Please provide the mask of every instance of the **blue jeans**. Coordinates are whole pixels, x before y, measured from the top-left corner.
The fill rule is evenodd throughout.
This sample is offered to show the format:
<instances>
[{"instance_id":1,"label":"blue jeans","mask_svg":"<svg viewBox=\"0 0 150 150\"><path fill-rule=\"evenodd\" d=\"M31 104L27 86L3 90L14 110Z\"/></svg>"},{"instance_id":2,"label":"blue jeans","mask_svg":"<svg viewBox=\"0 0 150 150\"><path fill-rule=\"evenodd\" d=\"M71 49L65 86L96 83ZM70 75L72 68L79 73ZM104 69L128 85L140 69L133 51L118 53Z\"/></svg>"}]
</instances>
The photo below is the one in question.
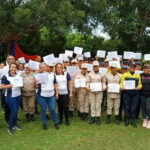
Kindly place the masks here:
<instances>
[{"instance_id":1,"label":"blue jeans","mask_svg":"<svg viewBox=\"0 0 150 150\"><path fill-rule=\"evenodd\" d=\"M21 96L17 96L19 97L5 97L5 101L8 106L9 107L11 112L9 118L9 128L12 128L17 125L17 117L18 111L21 101Z\"/></svg>"},{"instance_id":2,"label":"blue jeans","mask_svg":"<svg viewBox=\"0 0 150 150\"><path fill-rule=\"evenodd\" d=\"M48 103L48 107L51 114L52 118L54 122L54 124L57 124L58 123L55 107L55 96L49 97L43 97L38 94L37 93L36 98L40 106L41 110L41 119L43 124L46 125L46 106Z\"/></svg>"}]
</instances>

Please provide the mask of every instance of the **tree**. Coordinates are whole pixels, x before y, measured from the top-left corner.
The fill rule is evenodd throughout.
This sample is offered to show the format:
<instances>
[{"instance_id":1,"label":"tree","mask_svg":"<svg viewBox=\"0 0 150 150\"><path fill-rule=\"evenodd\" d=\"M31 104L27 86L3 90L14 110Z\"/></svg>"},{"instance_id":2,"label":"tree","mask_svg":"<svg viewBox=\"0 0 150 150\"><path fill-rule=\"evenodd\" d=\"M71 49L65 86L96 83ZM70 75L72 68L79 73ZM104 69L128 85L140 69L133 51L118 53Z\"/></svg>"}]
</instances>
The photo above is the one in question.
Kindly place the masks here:
<instances>
[{"instance_id":1,"label":"tree","mask_svg":"<svg viewBox=\"0 0 150 150\"><path fill-rule=\"evenodd\" d=\"M21 39L25 38L28 39L29 43L28 44L33 46L32 41L34 45L38 45L40 38L39 39L40 31L44 26L45 26L49 32L51 39L51 37L55 37L57 33L62 34L63 34L71 29L70 28L73 24L75 20L80 20L80 15L82 18L82 13L74 8L68 1L64 0L8 0L1 0L0 3L0 43L2 43L6 45L7 49L7 53L11 53L11 43L13 38Z\"/></svg>"},{"instance_id":2,"label":"tree","mask_svg":"<svg viewBox=\"0 0 150 150\"><path fill-rule=\"evenodd\" d=\"M142 51L146 48L147 42L146 42L149 38L149 30L147 30L150 24L150 1L148 0L142 0L144 1L138 0L108 0L106 9L105 14L101 19L106 31L108 32L112 39L118 40L122 40L122 48L124 48L124 50L135 51Z\"/></svg>"}]
</instances>

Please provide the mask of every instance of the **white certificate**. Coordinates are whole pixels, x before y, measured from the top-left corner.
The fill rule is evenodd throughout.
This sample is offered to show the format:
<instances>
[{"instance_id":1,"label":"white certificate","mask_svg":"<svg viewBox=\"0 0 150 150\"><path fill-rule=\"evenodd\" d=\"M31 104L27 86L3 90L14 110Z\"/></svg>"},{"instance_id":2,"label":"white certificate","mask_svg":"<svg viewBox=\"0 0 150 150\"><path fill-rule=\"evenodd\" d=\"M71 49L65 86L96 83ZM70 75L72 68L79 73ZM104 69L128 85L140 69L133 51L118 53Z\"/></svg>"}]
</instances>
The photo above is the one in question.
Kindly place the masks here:
<instances>
[{"instance_id":1,"label":"white certificate","mask_svg":"<svg viewBox=\"0 0 150 150\"><path fill-rule=\"evenodd\" d=\"M124 59L129 59L134 58L134 52L130 52L124 51Z\"/></svg>"},{"instance_id":2,"label":"white certificate","mask_svg":"<svg viewBox=\"0 0 150 150\"><path fill-rule=\"evenodd\" d=\"M74 47L74 53L77 54L82 54L83 48L81 47Z\"/></svg>"},{"instance_id":3,"label":"white certificate","mask_svg":"<svg viewBox=\"0 0 150 150\"><path fill-rule=\"evenodd\" d=\"M105 76L107 73L107 68L99 68L99 71L103 73Z\"/></svg>"},{"instance_id":4,"label":"white certificate","mask_svg":"<svg viewBox=\"0 0 150 150\"><path fill-rule=\"evenodd\" d=\"M145 54L144 56L144 60L150 60L150 54Z\"/></svg>"},{"instance_id":5,"label":"white certificate","mask_svg":"<svg viewBox=\"0 0 150 150\"><path fill-rule=\"evenodd\" d=\"M68 60L68 58L66 54L59 54L59 58L63 61L66 59Z\"/></svg>"},{"instance_id":6,"label":"white certificate","mask_svg":"<svg viewBox=\"0 0 150 150\"><path fill-rule=\"evenodd\" d=\"M55 58L54 54L49 54L51 55L44 56L43 59L46 64L53 64L54 62L54 58Z\"/></svg>"},{"instance_id":7,"label":"white certificate","mask_svg":"<svg viewBox=\"0 0 150 150\"><path fill-rule=\"evenodd\" d=\"M65 50L65 54L70 57L74 56L73 55L73 51L67 50Z\"/></svg>"},{"instance_id":8,"label":"white certificate","mask_svg":"<svg viewBox=\"0 0 150 150\"><path fill-rule=\"evenodd\" d=\"M84 79L75 79L75 88L83 87L84 89L86 86L86 80Z\"/></svg>"},{"instance_id":9,"label":"white certificate","mask_svg":"<svg viewBox=\"0 0 150 150\"><path fill-rule=\"evenodd\" d=\"M109 82L108 87L108 92L115 93L119 93L120 91L120 85L118 84L110 84Z\"/></svg>"},{"instance_id":10,"label":"white certificate","mask_svg":"<svg viewBox=\"0 0 150 150\"><path fill-rule=\"evenodd\" d=\"M10 83L13 85L14 89L16 87L23 87L23 81L22 77L18 76L14 77L9 77L10 81Z\"/></svg>"},{"instance_id":11,"label":"white certificate","mask_svg":"<svg viewBox=\"0 0 150 150\"><path fill-rule=\"evenodd\" d=\"M38 80L37 84L46 84L49 79L48 80L48 75L50 75L46 72L44 73L40 73L35 75L35 80L36 78Z\"/></svg>"},{"instance_id":12,"label":"white certificate","mask_svg":"<svg viewBox=\"0 0 150 150\"><path fill-rule=\"evenodd\" d=\"M84 55L86 58L90 58L91 57L91 53L89 52L85 52Z\"/></svg>"},{"instance_id":13,"label":"white certificate","mask_svg":"<svg viewBox=\"0 0 150 150\"><path fill-rule=\"evenodd\" d=\"M112 66L110 65L115 64L117 67L118 68L122 67L120 65L120 61L109 61L109 66Z\"/></svg>"},{"instance_id":14,"label":"white certificate","mask_svg":"<svg viewBox=\"0 0 150 150\"><path fill-rule=\"evenodd\" d=\"M74 75L78 73L78 67L76 66L69 66L67 67L67 71L70 75Z\"/></svg>"},{"instance_id":15,"label":"white certificate","mask_svg":"<svg viewBox=\"0 0 150 150\"><path fill-rule=\"evenodd\" d=\"M135 71L135 73L139 74L139 75L143 73L143 71Z\"/></svg>"},{"instance_id":16,"label":"white certificate","mask_svg":"<svg viewBox=\"0 0 150 150\"><path fill-rule=\"evenodd\" d=\"M26 62L24 57L22 57L18 59L20 63L25 64Z\"/></svg>"},{"instance_id":17,"label":"white certificate","mask_svg":"<svg viewBox=\"0 0 150 150\"><path fill-rule=\"evenodd\" d=\"M117 60L118 56L118 52L116 51L112 51L114 52L108 52L108 58L113 59L111 58L116 58Z\"/></svg>"},{"instance_id":18,"label":"white certificate","mask_svg":"<svg viewBox=\"0 0 150 150\"><path fill-rule=\"evenodd\" d=\"M83 55L81 54L79 54L78 59L81 58L83 59Z\"/></svg>"},{"instance_id":19,"label":"white certificate","mask_svg":"<svg viewBox=\"0 0 150 150\"><path fill-rule=\"evenodd\" d=\"M100 83L90 83L90 87L91 91L95 92L102 91L102 84Z\"/></svg>"},{"instance_id":20,"label":"white certificate","mask_svg":"<svg viewBox=\"0 0 150 150\"><path fill-rule=\"evenodd\" d=\"M93 65L91 64L87 64L87 71L89 71L89 72L93 70Z\"/></svg>"},{"instance_id":21,"label":"white certificate","mask_svg":"<svg viewBox=\"0 0 150 150\"><path fill-rule=\"evenodd\" d=\"M0 70L0 79L3 79L1 78L9 72L9 67L5 66L7 67L4 67L4 68Z\"/></svg>"},{"instance_id":22,"label":"white certificate","mask_svg":"<svg viewBox=\"0 0 150 150\"><path fill-rule=\"evenodd\" d=\"M122 55L118 55L118 56L117 60L120 61L122 60Z\"/></svg>"},{"instance_id":23,"label":"white certificate","mask_svg":"<svg viewBox=\"0 0 150 150\"><path fill-rule=\"evenodd\" d=\"M62 59L58 58L54 58L54 62L55 66L57 63L61 63L62 64L63 63Z\"/></svg>"},{"instance_id":24,"label":"white certificate","mask_svg":"<svg viewBox=\"0 0 150 150\"><path fill-rule=\"evenodd\" d=\"M141 59L141 53L134 53L134 59L139 60Z\"/></svg>"},{"instance_id":25,"label":"white certificate","mask_svg":"<svg viewBox=\"0 0 150 150\"><path fill-rule=\"evenodd\" d=\"M129 80L127 81L123 81L123 87L128 90L132 90L135 89L135 80Z\"/></svg>"},{"instance_id":26,"label":"white certificate","mask_svg":"<svg viewBox=\"0 0 150 150\"><path fill-rule=\"evenodd\" d=\"M29 60L28 67L31 69L35 70L39 70L40 63L35 61Z\"/></svg>"},{"instance_id":27,"label":"white certificate","mask_svg":"<svg viewBox=\"0 0 150 150\"><path fill-rule=\"evenodd\" d=\"M107 51L102 50L98 50L97 53L97 57L101 58L105 58L106 52Z\"/></svg>"}]
</instances>

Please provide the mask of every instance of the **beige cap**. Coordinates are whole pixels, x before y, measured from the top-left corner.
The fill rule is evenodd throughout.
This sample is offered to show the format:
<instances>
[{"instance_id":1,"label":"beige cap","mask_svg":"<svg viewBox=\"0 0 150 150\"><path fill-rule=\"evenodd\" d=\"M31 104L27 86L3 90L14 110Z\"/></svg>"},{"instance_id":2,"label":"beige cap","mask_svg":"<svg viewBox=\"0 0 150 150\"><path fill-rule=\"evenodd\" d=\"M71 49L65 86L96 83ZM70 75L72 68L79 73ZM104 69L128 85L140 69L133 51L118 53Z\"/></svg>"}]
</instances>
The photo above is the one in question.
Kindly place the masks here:
<instances>
[{"instance_id":1,"label":"beige cap","mask_svg":"<svg viewBox=\"0 0 150 150\"><path fill-rule=\"evenodd\" d=\"M113 62L110 66L110 67L115 68L117 68L117 65L114 63Z\"/></svg>"},{"instance_id":2,"label":"beige cap","mask_svg":"<svg viewBox=\"0 0 150 150\"><path fill-rule=\"evenodd\" d=\"M80 57L79 56L78 61L83 61L83 59L84 58Z\"/></svg>"},{"instance_id":3,"label":"beige cap","mask_svg":"<svg viewBox=\"0 0 150 150\"><path fill-rule=\"evenodd\" d=\"M109 62L108 59L105 59L104 62Z\"/></svg>"},{"instance_id":4,"label":"beige cap","mask_svg":"<svg viewBox=\"0 0 150 150\"><path fill-rule=\"evenodd\" d=\"M75 63L77 63L77 61L78 60L74 59L70 62Z\"/></svg>"},{"instance_id":5,"label":"beige cap","mask_svg":"<svg viewBox=\"0 0 150 150\"><path fill-rule=\"evenodd\" d=\"M149 68L150 65L148 64L144 64L143 68L147 68L145 67Z\"/></svg>"},{"instance_id":6,"label":"beige cap","mask_svg":"<svg viewBox=\"0 0 150 150\"><path fill-rule=\"evenodd\" d=\"M99 62L98 61L94 61L93 64L93 66L99 66Z\"/></svg>"},{"instance_id":7,"label":"beige cap","mask_svg":"<svg viewBox=\"0 0 150 150\"><path fill-rule=\"evenodd\" d=\"M88 64L84 63L81 65L81 69L84 68L88 69L87 68L87 65Z\"/></svg>"},{"instance_id":8,"label":"beige cap","mask_svg":"<svg viewBox=\"0 0 150 150\"><path fill-rule=\"evenodd\" d=\"M26 68L28 68L28 63L27 63L23 66Z\"/></svg>"},{"instance_id":9,"label":"beige cap","mask_svg":"<svg viewBox=\"0 0 150 150\"><path fill-rule=\"evenodd\" d=\"M54 64L48 64L49 67L54 67Z\"/></svg>"},{"instance_id":10,"label":"beige cap","mask_svg":"<svg viewBox=\"0 0 150 150\"><path fill-rule=\"evenodd\" d=\"M64 62L68 62L70 61L66 58L62 61Z\"/></svg>"}]
</instances>

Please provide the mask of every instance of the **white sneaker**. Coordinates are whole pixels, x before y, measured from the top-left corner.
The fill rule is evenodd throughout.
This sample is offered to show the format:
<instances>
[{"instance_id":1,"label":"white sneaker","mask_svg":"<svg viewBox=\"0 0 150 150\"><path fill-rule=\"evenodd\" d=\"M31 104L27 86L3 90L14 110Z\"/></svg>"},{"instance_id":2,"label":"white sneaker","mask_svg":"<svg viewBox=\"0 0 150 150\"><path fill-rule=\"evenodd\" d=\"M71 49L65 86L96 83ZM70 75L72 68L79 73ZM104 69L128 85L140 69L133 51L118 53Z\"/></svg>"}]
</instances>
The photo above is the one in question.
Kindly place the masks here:
<instances>
[{"instance_id":1,"label":"white sneaker","mask_svg":"<svg viewBox=\"0 0 150 150\"><path fill-rule=\"evenodd\" d=\"M148 121L146 128L149 129L150 129L150 121Z\"/></svg>"},{"instance_id":2,"label":"white sneaker","mask_svg":"<svg viewBox=\"0 0 150 150\"><path fill-rule=\"evenodd\" d=\"M146 129L147 123L147 119L143 119L143 127L145 127Z\"/></svg>"}]
</instances>

